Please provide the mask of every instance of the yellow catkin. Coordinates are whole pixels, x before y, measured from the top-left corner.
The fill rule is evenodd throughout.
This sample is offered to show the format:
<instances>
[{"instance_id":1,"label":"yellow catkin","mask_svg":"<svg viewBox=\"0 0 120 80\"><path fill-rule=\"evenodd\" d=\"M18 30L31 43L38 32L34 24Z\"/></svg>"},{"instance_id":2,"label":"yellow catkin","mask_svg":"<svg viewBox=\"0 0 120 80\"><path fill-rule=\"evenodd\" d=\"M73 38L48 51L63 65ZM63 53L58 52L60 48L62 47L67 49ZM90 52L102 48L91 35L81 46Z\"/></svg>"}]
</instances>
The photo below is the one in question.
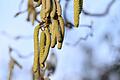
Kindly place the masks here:
<instances>
[{"instance_id":1,"label":"yellow catkin","mask_svg":"<svg viewBox=\"0 0 120 80\"><path fill-rule=\"evenodd\" d=\"M45 18L46 16L45 12L46 6L46 0L42 0L42 5L40 13L40 16L41 20L45 22Z\"/></svg>"},{"instance_id":2,"label":"yellow catkin","mask_svg":"<svg viewBox=\"0 0 120 80\"><path fill-rule=\"evenodd\" d=\"M50 34L52 34L52 24L50 22L49 26Z\"/></svg>"},{"instance_id":3,"label":"yellow catkin","mask_svg":"<svg viewBox=\"0 0 120 80\"><path fill-rule=\"evenodd\" d=\"M40 76L40 74L39 69L32 75L34 75L33 78L33 80L39 80Z\"/></svg>"},{"instance_id":4,"label":"yellow catkin","mask_svg":"<svg viewBox=\"0 0 120 80\"><path fill-rule=\"evenodd\" d=\"M52 0L52 10L50 14L50 17L53 18L54 17L56 13L56 9L55 0Z\"/></svg>"},{"instance_id":5,"label":"yellow catkin","mask_svg":"<svg viewBox=\"0 0 120 80\"><path fill-rule=\"evenodd\" d=\"M44 61L42 57L43 57L45 49L45 41L46 43L45 36L46 38L44 31L41 32L40 41L40 55L39 53L40 57L39 56L40 67L43 68L44 66L44 65L40 63L44 63L42 62Z\"/></svg>"},{"instance_id":6,"label":"yellow catkin","mask_svg":"<svg viewBox=\"0 0 120 80\"><path fill-rule=\"evenodd\" d=\"M58 42L57 44L57 48L60 49L62 48L62 42Z\"/></svg>"},{"instance_id":7,"label":"yellow catkin","mask_svg":"<svg viewBox=\"0 0 120 80\"><path fill-rule=\"evenodd\" d=\"M46 26L44 33L45 31L46 41L45 45L46 44L45 46L45 50L43 55L41 56L40 57L40 64L43 65L44 68L44 64L47 58L49 52L51 41L51 39L49 31L47 27ZM42 67L42 66L41 65L41 67Z\"/></svg>"},{"instance_id":8,"label":"yellow catkin","mask_svg":"<svg viewBox=\"0 0 120 80\"><path fill-rule=\"evenodd\" d=\"M15 63L13 59L11 59L9 65L9 71L10 69L8 76L8 80L12 80L12 74L14 66Z\"/></svg>"},{"instance_id":9,"label":"yellow catkin","mask_svg":"<svg viewBox=\"0 0 120 80\"><path fill-rule=\"evenodd\" d=\"M60 49L62 48L62 44L63 42L65 29L64 25L64 21L62 17L60 16L58 17L60 28L60 29L62 36L62 41L57 43L57 48Z\"/></svg>"},{"instance_id":10,"label":"yellow catkin","mask_svg":"<svg viewBox=\"0 0 120 80\"><path fill-rule=\"evenodd\" d=\"M56 5L57 9L57 13L59 17L60 16L62 12L60 2L59 4L58 0L55 0Z\"/></svg>"},{"instance_id":11,"label":"yellow catkin","mask_svg":"<svg viewBox=\"0 0 120 80\"><path fill-rule=\"evenodd\" d=\"M41 7L40 16L41 19L44 23L45 21L45 13Z\"/></svg>"},{"instance_id":12,"label":"yellow catkin","mask_svg":"<svg viewBox=\"0 0 120 80\"><path fill-rule=\"evenodd\" d=\"M39 64L38 66L39 62L38 59L39 61L39 44L38 46L39 42L39 38L38 37L39 33L40 25L37 25L34 30L34 59L33 68L33 72L35 77L39 77L39 72L38 68Z\"/></svg>"},{"instance_id":13,"label":"yellow catkin","mask_svg":"<svg viewBox=\"0 0 120 80\"><path fill-rule=\"evenodd\" d=\"M35 10L33 10L32 15L32 25L34 25L34 21L35 21L37 15L36 14Z\"/></svg>"},{"instance_id":14,"label":"yellow catkin","mask_svg":"<svg viewBox=\"0 0 120 80\"><path fill-rule=\"evenodd\" d=\"M64 31L65 33L64 21L62 17L60 15L58 18L59 23L62 36L62 39L64 39Z\"/></svg>"},{"instance_id":15,"label":"yellow catkin","mask_svg":"<svg viewBox=\"0 0 120 80\"><path fill-rule=\"evenodd\" d=\"M46 7L46 0L42 0L42 7L45 11Z\"/></svg>"},{"instance_id":16,"label":"yellow catkin","mask_svg":"<svg viewBox=\"0 0 120 80\"><path fill-rule=\"evenodd\" d=\"M52 22L51 29L51 34L52 38L51 39L51 48L54 48L57 42L55 31L55 27L53 23Z\"/></svg>"},{"instance_id":17,"label":"yellow catkin","mask_svg":"<svg viewBox=\"0 0 120 80\"><path fill-rule=\"evenodd\" d=\"M32 0L28 0L28 10L27 8L28 12L28 20L32 15L32 23L34 26L34 22L36 18L36 13L33 2Z\"/></svg>"},{"instance_id":18,"label":"yellow catkin","mask_svg":"<svg viewBox=\"0 0 120 80\"><path fill-rule=\"evenodd\" d=\"M74 0L74 26L77 27L78 27L79 23L79 18L80 8L79 10L80 7L79 0Z\"/></svg>"},{"instance_id":19,"label":"yellow catkin","mask_svg":"<svg viewBox=\"0 0 120 80\"><path fill-rule=\"evenodd\" d=\"M50 13L51 7L51 0L46 0L46 7L45 11L46 15L48 13Z\"/></svg>"},{"instance_id":20,"label":"yellow catkin","mask_svg":"<svg viewBox=\"0 0 120 80\"><path fill-rule=\"evenodd\" d=\"M59 29L58 20L55 20L54 18L53 23L53 27L55 27L54 31L55 29L55 33L56 35L57 41L61 42L62 41L62 37Z\"/></svg>"}]
</instances>

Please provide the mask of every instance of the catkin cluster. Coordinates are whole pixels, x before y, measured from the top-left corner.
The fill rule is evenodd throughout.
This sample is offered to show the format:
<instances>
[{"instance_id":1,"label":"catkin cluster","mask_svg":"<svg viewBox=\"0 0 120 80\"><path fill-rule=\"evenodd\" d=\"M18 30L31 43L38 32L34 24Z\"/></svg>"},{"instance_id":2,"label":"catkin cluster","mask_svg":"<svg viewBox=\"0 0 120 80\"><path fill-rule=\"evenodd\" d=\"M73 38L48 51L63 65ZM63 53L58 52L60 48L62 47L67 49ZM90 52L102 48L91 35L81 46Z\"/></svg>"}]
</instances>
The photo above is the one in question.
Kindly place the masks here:
<instances>
[{"instance_id":1,"label":"catkin cluster","mask_svg":"<svg viewBox=\"0 0 120 80\"><path fill-rule=\"evenodd\" d=\"M33 68L34 80L47 80L44 77L44 72L46 68L45 66L45 62L47 58L50 48L50 47L53 48L56 46L57 43L57 48L60 49L62 48L62 45L64 37L64 21L61 15L62 15L61 7L59 1L57 0L28 0L27 10L23 11L18 12L15 16L15 17L22 13L26 12L27 11L28 13L28 15L27 20L32 22L33 26L35 21L37 21L39 24L35 27L34 32L34 61ZM74 0L74 26L77 27L79 26L79 16L82 10L83 2L83 0ZM37 17L40 16L41 21L38 20ZM41 74L41 69L42 71L43 74ZM35 8L40 8L39 10ZM40 32L38 31L41 31L41 35ZM37 3L36 5L34 4ZM40 36L38 35L40 34Z\"/></svg>"},{"instance_id":2,"label":"catkin cluster","mask_svg":"<svg viewBox=\"0 0 120 80\"><path fill-rule=\"evenodd\" d=\"M62 47L62 45L64 37L64 21L61 15L61 13L62 13L60 4L58 0L34 0L37 2L37 6L40 6L41 5L40 15L41 23L40 23L35 27L34 32L34 60L33 69L34 75L36 79L37 80L38 80L41 74L40 73L40 69L45 69L45 62L47 58L49 51L50 47L53 48L54 48L57 43L58 50L59 49L63 48ZM40 39L39 38L39 32L40 34L39 30L40 32L41 30Z\"/></svg>"},{"instance_id":3,"label":"catkin cluster","mask_svg":"<svg viewBox=\"0 0 120 80\"><path fill-rule=\"evenodd\" d=\"M30 19L33 25L34 25L35 19L36 21L37 13L34 6L33 0L28 0L27 8L28 14L27 20L30 21Z\"/></svg>"},{"instance_id":4,"label":"catkin cluster","mask_svg":"<svg viewBox=\"0 0 120 80\"><path fill-rule=\"evenodd\" d=\"M79 26L79 14L81 13L83 5L83 0L74 0L74 26L77 27Z\"/></svg>"}]
</instances>

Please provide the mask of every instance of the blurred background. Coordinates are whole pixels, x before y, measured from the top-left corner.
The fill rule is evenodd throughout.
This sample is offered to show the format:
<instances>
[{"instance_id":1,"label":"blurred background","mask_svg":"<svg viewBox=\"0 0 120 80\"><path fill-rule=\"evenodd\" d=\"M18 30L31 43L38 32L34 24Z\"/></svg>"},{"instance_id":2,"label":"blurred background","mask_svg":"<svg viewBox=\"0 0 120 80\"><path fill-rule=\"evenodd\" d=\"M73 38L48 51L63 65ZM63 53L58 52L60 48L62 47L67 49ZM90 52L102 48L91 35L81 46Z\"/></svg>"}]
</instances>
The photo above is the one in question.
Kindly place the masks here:
<instances>
[{"instance_id":1,"label":"blurred background","mask_svg":"<svg viewBox=\"0 0 120 80\"><path fill-rule=\"evenodd\" d=\"M62 11L64 19L66 23L70 23L66 26L65 33L65 37L62 49L60 51L56 48L51 48L47 62L49 65L49 67L46 72L46 76L49 76L51 80L120 80L120 0L83 0L83 10L80 16L80 20L79 22L80 24L78 28L74 28L72 24L73 24L73 0L60 0L60 3L62 7ZM31 22L27 22L26 18L27 16L27 12L24 13L15 18L14 15L18 12L27 9L27 0L11 0L13 1L5 0L1 0L0 3L0 80L8 80L8 75L10 71L9 67L11 62L15 63L12 73L12 79L10 80L33 80L32 69L34 53L33 52L33 32L34 28L37 24L37 22L35 22L34 27Z\"/></svg>"}]
</instances>

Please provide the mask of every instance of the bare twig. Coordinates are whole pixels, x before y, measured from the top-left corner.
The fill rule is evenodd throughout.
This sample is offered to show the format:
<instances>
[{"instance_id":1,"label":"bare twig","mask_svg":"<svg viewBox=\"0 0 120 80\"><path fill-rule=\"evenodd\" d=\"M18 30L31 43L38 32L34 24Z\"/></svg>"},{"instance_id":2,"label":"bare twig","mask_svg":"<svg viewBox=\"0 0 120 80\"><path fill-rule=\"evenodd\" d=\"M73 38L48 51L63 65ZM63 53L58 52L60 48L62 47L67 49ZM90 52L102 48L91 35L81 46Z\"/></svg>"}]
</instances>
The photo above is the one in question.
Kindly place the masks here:
<instances>
[{"instance_id":1,"label":"bare twig","mask_svg":"<svg viewBox=\"0 0 120 80\"><path fill-rule=\"evenodd\" d=\"M101 13L91 13L83 9L82 12L84 14L88 16L98 17L102 17L106 16L109 12L112 6L115 2L117 0L112 0L108 5L105 11Z\"/></svg>"},{"instance_id":2,"label":"bare twig","mask_svg":"<svg viewBox=\"0 0 120 80\"><path fill-rule=\"evenodd\" d=\"M0 34L7 37L15 40L26 39L32 39L32 36L24 36L20 35L13 37L11 35L4 31L1 31Z\"/></svg>"},{"instance_id":3,"label":"bare twig","mask_svg":"<svg viewBox=\"0 0 120 80\"><path fill-rule=\"evenodd\" d=\"M21 55L21 53L16 49L12 47L10 47L8 48L12 51L16 51L14 52L18 55L17 56L23 59L25 58L25 59L33 55L33 52L32 52L27 55Z\"/></svg>"},{"instance_id":4,"label":"bare twig","mask_svg":"<svg viewBox=\"0 0 120 80\"><path fill-rule=\"evenodd\" d=\"M92 30L93 21L92 23L91 21L91 25L81 24L80 27L89 27L87 28L91 29L91 32L89 33L84 37L80 37L72 46L76 46L81 40L87 40L90 35L92 38L93 34L92 32L91 34ZM71 45L72 44L66 43L67 45Z\"/></svg>"}]
</instances>

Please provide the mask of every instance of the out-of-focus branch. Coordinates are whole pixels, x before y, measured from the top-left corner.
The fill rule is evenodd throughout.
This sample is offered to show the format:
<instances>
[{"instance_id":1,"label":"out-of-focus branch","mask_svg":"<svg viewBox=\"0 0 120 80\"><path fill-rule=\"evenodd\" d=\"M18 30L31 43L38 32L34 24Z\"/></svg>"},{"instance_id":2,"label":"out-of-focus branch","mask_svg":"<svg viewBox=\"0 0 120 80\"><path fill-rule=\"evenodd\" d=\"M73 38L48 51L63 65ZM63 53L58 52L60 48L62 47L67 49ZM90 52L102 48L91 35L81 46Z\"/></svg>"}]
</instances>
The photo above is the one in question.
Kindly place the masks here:
<instances>
[{"instance_id":1,"label":"out-of-focus branch","mask_svg":"<svg viewBox=\"0 0 120 80\"><path fill-rule=\"evenodd\" d=\"M15 40L26 39L32 39L32 36L24 36L20 35L13 37L11 35L4 31L1 31L0 34L7 37Z\"/></svg>"},{"instance_id":2,"label":"out-of-focus branch","mask_svg":"<svg viewBox=\"0 0 120 80\"><path fill-rule=\"evenodd\" d=\"M114 64L108 68L106 68L106 70L102 73L100 77L101 79L99 80L109 80L110 75L111 73L115 73L118 74L119 80L120 80L120 75L119 77L120 73L120 62L115 64Z\"/></svg>"},{"instance_id":3,"label":"out-of-focus branch","mask_svg":"<svg viewBox=\"0 0 120 80\"><path fill-rule=\"evenodd\" d=\"M112 0L108 5L104 12L100 13L91 13L83 9L82 12L84 14L88 16L98 17L102 17L106 16L109 12L112 6L115 2L117 0Z\"/></svg>"},{"instance_id":4,"label":"out-of-focus branch","mask_svg":"<svg viewBox=\"0 0 120 80\"><path fill-rule=\"evenodd\" d=\"M12 50L10 51L15 51L15 52L19 58L20 58L24 59L25 57L25 59L33 55L33 52L32 52L27 55L21 55L21 53L16 49L12 47L10 47L8 48Z\"/></svg>"},{"instance_id":5,"label":"out-of-focus branch","mask_svg":"<svg viewBox=\"0 0 120 80\"><path fill-rule=\"evenodd\" d=\"M67 20L67 16L66 13L68 6L70 0L66 0L63 12L64 22L65 20L65 25L66 27L71 29L73 27L71 26L75 26Z\"/></svg>"},{"instance_id":6,"label":"out-of-focus branch","mask_svg":"<svg viewBox=\"0 0 120 80\"><path fill-rule=\"evenodd\" d=\"M22 69L22 66L11 56L12 48L9 47L9 53L10 57L9 66L8 76L8 80L12 80L13 71L15 64L21 69Z\"/></svg>"},{"instance_id":7,"label":"out-of-focus branch","mask_svg":"<svg viewBox=\"0 0 120 80\"><path fill-rule=\"evenodd\" d=\"M91 22L91 25L81 24L80 27L87 27L92 30L90 31L92 32L88 33L85 37L81 37L71 46L75 46L82 40L87 40L90 35L92 38L93 34L92 31L94 30L92 28L93 22ZM67 45L71 45L72 44L66 43Z\"/></svg>"},{"instance_id":8,"label":"out-of-focus branch","mask_svg":"<svg viewBox=\"0 0 120 80\"><path fill-rule=\"evenodd\" d=\"M28 11L27 10L26 8L25 10L17 12L14 16L15 17L19 16L19 15L24 13Z\"/></svg>"},{"instance_id":9,"label":"out-of-focus branch","mask_svg":"<svg viewBox=\"0 0 120 80\"><path fill-rule=\"evenodd\" d=\"M25 0L21 0L19 7L19 12L17 12L14 16L14 17L18 17L17 16L26 12L28 12L27 19L25 20L33 22L32 23L33 26L35 21L39 23L40 23L40 20L37 19L38 15L39 17L40 12L39 10L38 12L36 8L40 6L41 2L41 0L39 0L37 5L36 6L33 0L28 0L27 9L26 9L22 11L21 12L21 7L24 1Z\"/></svg>"},{"instance_id":10,"label":"out-of-focus branch","mask_svg":"<svg viewBox=\"0 0 120 80\"><path fill-rule=\"evenodd\" d=\"M82 27L87 27L92 30L91 31L90 33L88 33L85 37L81 37L77 40L79 41L75 41L77 42L73 45L75 46L82 40L87 40L90 35L92 38L93 34L92 31L93 32L92 28L93 22L91 22L91 25L79 25Z\"/></svg>"},{"instance_id":11,"label":"out-of-focus branch","mask_svg":"<svg viewBox=\"0 0 120 80\"><path fill-rule=\"evenodd\" d=\"M21 0L19 6L19 10L21 10L21 7L24 2L24 0Z\"/></svg>"}]
</instances>

